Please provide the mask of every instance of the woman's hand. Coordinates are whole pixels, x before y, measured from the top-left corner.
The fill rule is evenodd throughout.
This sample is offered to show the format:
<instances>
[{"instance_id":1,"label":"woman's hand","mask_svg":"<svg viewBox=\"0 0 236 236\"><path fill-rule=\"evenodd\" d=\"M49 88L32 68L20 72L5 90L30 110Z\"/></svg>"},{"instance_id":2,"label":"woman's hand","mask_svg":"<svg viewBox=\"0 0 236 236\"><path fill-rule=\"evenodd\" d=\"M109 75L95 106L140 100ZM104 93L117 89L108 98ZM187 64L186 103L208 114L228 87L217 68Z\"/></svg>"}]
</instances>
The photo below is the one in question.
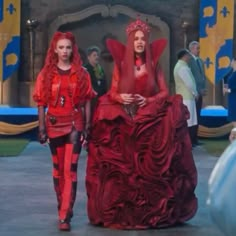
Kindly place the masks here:
<instances>
[{"instance_id":1,"label":"woman's hand","mask_svg":"<svg viewBox=\"0 0 236 236\"><path fill-rule=\"evenodd\" d=\"M140 107L142 107L146 105L147 103L147 98L144 97L138 94L135 94L134 96L136 104Z\"/></svg>"},{"instance_id":2,"label":"woman's hand","mask_svg":"<svg viewBox=\"0 0 236 236\"><path fill-rule=\"evenodd\" d=\"M232 142L236 139L236 128L233 128L231 131L229 138L229 141Z\"/></svg>"},{"instance_id":3,"label":"woman's hand","mask_svg":"<svg viewBox=\"0 0 236 236\"><path fill-rule=\"evenodd\" d=\"M85 125L85 129L81 134L80 138L80 142L82 146L86 151L88 147L88 137L90 134L90 123L86 123Z\"/></svg>"},{"instance_id":4,"label":"woman's hand","mask_svg":"<svg viewBox=\"0 0 236 236\"><path fill-rule=\"evenodd\" d=\"M48 142L48 138L45 128L41 128L39 131L39 140L40 144L44 145Z\"/></svg>"},{"instance_id":5,"label":"woman's hand","mask_svg":"<svg viewBox=\"0 0 236 236\"><path fill-rule=\"evenodd\" d=\"M223 95L227 95L226 94L231 92L232 91L228 88L223 88Z\"/></svg>"},{"instance_id":6,"label":"woman's hand","mask_svg":"<svg viewBox=\"0 0 236 236\"><path fill-rule=\"evenodd\" d=\"M86 151L87 149L88 142L87 139L87 134L84 132L82 132L80 136L80 142L82 146Z\"/></svg>"},{"instance_id":7,"label":"woman's hand","mask_svg":"<svg viewBox=\"0 0 236 236\"><path fill-rule=\"evenodd\" d=\"M121 103L125 105L127 105L133 103L135 99L133 95L134 94L121 93L123 94L118 94L120 95Z\"/></svg>"},{"instance_id":8,"label":"woman's hand","mask_svg":"<svg viewBox=\"0 0 236 236\"><path fill-rule=\"evenodd\" d=\"M223 91L223 95L226 95L228 92L228 88L225 88L224 86Z\"/></svg>"}]
</instances>

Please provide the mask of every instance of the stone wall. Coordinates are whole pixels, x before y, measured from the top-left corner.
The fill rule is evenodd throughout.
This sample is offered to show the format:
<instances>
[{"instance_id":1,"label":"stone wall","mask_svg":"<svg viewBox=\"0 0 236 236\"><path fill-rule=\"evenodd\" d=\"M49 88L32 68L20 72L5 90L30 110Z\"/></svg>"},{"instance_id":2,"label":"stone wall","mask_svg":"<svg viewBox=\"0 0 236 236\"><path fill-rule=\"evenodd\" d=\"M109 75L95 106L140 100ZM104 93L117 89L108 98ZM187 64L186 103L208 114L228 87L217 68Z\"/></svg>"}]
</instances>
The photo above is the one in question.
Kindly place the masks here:
<instances>
[{"instance_id":1,"label":"stone wall","mask_svg":"<svg viewBox=\"0 0 236 236\"><path fill-rule=\"evenodd\" d=\"M184 46L183 43L183 31L181 27L183 21L187 21L190 25L189 30L189 40L198 39L198 12L195 11L200 7L198 1L194 0L183 1L177 0L171 0L167 1L159 0L133 1L118 1L114 0L109 1L89 0L72 1L58 0L22 0L23 6L22 32L27 38L28 34L25 24L27 18L37 19L40 23L40 25L36 31L36 46L37 44L35 55L37 63L38 62L42 61L41 57L44 57L47 46L49 31L48 33L50 23L54 21L59 16L76 12L78 12L84 9L92 6L96 4L116 5L118 4L130 7L136 11L155 16L160 17L163 21L167 23L171 31L170 43L171 51L171 67L173 67L175 60L175 54L178 49ZM24 45L23 48L25 53L22 55L24 64L27 64L28 60L27 50L28 46L28 38L22 41ZM36 64L35 67L37 72L42 65L42 63ZM91 31L92 34L96 35L96 31ZM24 80L28 77L27 76L23 76Z\"/></svg>"},{"instance_id":2,"label":"stone wall","mask_svg":"<svg viewBox=\"0 0 236 236\"><path fill-rule=\"evenodd\" d=\"M59 28L52 29L58 19L63 19L66 23L66 17L95 5L103 4L107 6L123 5L138 12L160 18L168 27L169 33L169 42L168 51L164 57L165 71L168 76L167 79L171 90L173 93L173 68L176 62L176 53L179 49L184 47L184 37L183 22L187 22L189 26L187 29L187 43L192 40L198 40L198 18L199 0L190 0L186 1L178 0L116 0L108 0L104 1L100 0L49 0L22 0L22 20L21 24L22 34L22 43L21 66L19 79L20 83L19 99L20 105L30 106L34 105L31 100L31 94L25 90L31 90L36 76L39 71L42 67L49 40L53 30L55 31ZM111 18L102 18L101 15L95 15L83 20L62 25L61 28L70 30L78 36L78 42L82 49L91 44L96 44L102 47L101 32L107 29L106 27L112 27L107 22L112 20L117 27L117 21L121 21L121 26L124 27L123 23L127 21L122 22L123 17ZM35 30L34 74L32 77L32 68L30 68L29 33L26 26L26 19L38 19L39 25ZM111 73L111 68L105 62L105 66L108 74ZM157 35L161 36L158 27L156 29ZM208 104L211 103L211 99L206 99ZM124 40L122 33L119 39ZM27 98L24 96L28 93ZM85 31L81 31L84 27ZM116 27L114 30L118 30Z\"/></svg>"}]
</instances>

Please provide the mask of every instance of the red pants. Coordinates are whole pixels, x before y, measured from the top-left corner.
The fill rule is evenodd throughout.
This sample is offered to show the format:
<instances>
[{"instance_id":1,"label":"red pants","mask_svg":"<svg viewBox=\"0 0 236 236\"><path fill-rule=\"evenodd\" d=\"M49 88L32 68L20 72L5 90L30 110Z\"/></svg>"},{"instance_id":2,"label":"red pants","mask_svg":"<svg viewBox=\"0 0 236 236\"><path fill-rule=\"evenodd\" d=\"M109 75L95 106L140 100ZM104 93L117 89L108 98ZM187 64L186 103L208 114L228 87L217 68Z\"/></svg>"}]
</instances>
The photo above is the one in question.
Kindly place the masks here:
<instances>
[{"instance_id":1,"label":"red pants","mask_svg":"<svg viewBox=\"0 0 236 236\"><path fill-rule=\"evenodd\" d=\"M60 220L69 220L73 215L73 206L76 198L77 182L77 168L79 155L81 147L80 143L72 143L68 142L66 136L62 136L62 137L50 139L50 147L52 155L53 169L53 173L52 171L53 176L54 186L58 202L58 214Z\"/></svg>"}]
</instances>

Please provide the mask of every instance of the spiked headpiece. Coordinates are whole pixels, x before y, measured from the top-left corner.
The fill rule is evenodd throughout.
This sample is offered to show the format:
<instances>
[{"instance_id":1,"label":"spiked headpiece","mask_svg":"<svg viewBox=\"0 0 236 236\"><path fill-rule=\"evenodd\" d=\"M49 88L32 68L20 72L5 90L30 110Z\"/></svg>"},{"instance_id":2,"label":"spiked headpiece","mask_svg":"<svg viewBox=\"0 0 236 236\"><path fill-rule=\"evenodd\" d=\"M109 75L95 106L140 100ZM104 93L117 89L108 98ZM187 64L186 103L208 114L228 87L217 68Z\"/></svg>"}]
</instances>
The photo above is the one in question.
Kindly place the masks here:
<instances>
[{"instance_id":1,"label":"spiked headpiece","mask_svg":"<svg viewBox=\"0 0 236 236\"><path fill-rule=\"evenodd\" d=\"M131 23L127 26L126 31L127 35L128 35L132 32L138 30L140 30L146 34L149 34L150 30L150 28L147 24L147 23L144 22L139 19L137 19L137 20Z\"/></svg>"}]
</instances>

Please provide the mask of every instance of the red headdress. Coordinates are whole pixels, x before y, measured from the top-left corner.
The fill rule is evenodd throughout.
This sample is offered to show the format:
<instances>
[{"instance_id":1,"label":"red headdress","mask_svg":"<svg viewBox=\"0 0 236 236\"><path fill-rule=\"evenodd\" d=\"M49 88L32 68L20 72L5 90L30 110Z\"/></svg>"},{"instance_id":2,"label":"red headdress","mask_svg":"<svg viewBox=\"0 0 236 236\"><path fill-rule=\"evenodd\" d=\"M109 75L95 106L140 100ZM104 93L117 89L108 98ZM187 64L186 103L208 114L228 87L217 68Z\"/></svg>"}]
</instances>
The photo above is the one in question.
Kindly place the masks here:
<instances>
[{"instance_id":1,"label":"red headdress","mask_svg":"<svg viewBox=\"0 0 236 236\"><path fill-rule=\"evenodd\" d=\"M84 73L84 71L82 67L82 62L80 56L78 52L78 49L74 35L70 32L61 32L57 31L53 36L50 43L45 60L45 62L44 66L42 70L43 76L43 83L45 87L43 97L44 100L47 101L50 95L51 89L52 78L54 74L57 70L57 66L58 58L57 54L55 53L55 49L58 41L62 39L67 39L71 41L72 45L72 54L70 59L72 67L72 68L76 68L77 72L77 74L81 77Z\"/></svg>"},{"instance_id":2,"label":"red headdress","mask_svg":"<svg viewBox=\"0 0 236 236\"><path fill-rule=\"evenodd\" d=\"M134 42L135 34L138 30L143 31L146 43L145 45L144 62L145 60L148 76L148 80L147 85L143 92L143 96L149 96L155 93L157 88L156 89L155 76L155 70L158 60L164 49L166 45L166 39L160 39L155 41L151 44L149 44L148 39L149 39L150 27L144 22L139 19L135 21L128 25L126 29L127 37L127 42L126 46L125 46L117 41L111 39L107 40L107 46L111 53L116 63L120 69L121 77L119 85L119 93L134 93L135 89L134 68L135 63L134 60L135 56L134 47Z\"/></svg>"},{"instance_id":3,"label":"red headdress","mask_svg":"<svg viewBox=\"0 0 236 236\"><path fill-rule=\"evenodd\" d=\"M141 30L144 34L148 35L150 32L150 27L144 22L139 19L138 19L134 22L133 22L127 26L126 31L128 37L130 33L134 31Z\"/></svg>"}]
</instances>

